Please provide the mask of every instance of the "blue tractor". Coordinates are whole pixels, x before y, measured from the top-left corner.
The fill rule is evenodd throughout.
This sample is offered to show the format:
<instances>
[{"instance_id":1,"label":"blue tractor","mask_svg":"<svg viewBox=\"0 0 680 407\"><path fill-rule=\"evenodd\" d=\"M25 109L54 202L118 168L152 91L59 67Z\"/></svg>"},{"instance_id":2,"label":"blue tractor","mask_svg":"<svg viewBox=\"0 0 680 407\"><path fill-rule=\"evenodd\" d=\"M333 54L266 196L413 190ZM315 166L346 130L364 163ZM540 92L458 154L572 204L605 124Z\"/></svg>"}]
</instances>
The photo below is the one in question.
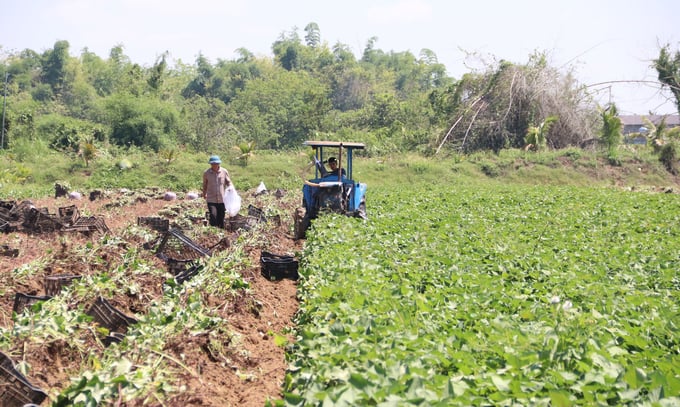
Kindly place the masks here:
<instances>
[{"instance_id":1,"label":"blue tractor","mask_svg":"<svg viewBox=\"0 0 680 407\"><path fill-rule=\"evenodd\" d=\"M302 191L303 193L302 206L295 211L294 218L294 233L296 239L304 238L311 221L324 212L333 212L366 219L366 211L365 198L367 185L354 180L352 175L353 165L353 151L366 148L363 143L326 141L305 141L304 145L314 149L314 156L315 178L305 181ZM330 165L330 169L326 169L326 164Z\"/></svg>"}]
</instances>

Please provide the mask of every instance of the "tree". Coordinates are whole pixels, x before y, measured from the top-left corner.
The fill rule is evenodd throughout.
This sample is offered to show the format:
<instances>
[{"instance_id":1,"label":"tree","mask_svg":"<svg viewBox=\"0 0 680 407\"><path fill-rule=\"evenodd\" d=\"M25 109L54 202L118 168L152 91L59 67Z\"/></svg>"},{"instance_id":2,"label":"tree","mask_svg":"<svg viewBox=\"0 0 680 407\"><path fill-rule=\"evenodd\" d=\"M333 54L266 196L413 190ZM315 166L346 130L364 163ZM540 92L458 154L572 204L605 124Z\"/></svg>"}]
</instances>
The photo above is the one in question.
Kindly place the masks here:
<instances>
[{"instance_id":1,"label":"tree","mask_svg":"<svg viewBox=\"0 0 680 407\"><path fill-rule=\"evenodd\" d=\"M167 65L166 58L168 54L167 51L158 58L156 62L150 71L150 75L147 81L150 88L154 91L159 91L163 83L166 73Z\"/></svg>"},{"instance_id":2,"label":"tree","mask_svg":"<svg viewBox=\"0 0 680 407\"><path fill-rule=\"evenodd\" d=\"M257 145L269 148L279 148L285 146L298 145L315 131L324 131L327 125L328 113L331 107L329 102L327 86L305 71L294 71L280 70L269 77L256 78L248 82L244 90L238 93L229 105L229 113L232 117L232 123L237 127L244 138L252 139Z\"/></svg>"},{"instance_id":3,"label":"tree","mask_svg":"<svg viewBox=\"0 0 680 407\"><path fill-rule=\"evenodd\" d=\"M289 71L301 69L303 67L302 46L296 27L287 35L284 33L281 34L280 39L275 42L272 47L276 62L285 69Z\"/></svg>"},{"instance_id":4,"label":"tree","mask_svg":"<svg viewBox=\"0 0 680 407\"><path fill-rule=\"evenodd\" d=\"M612 104L606 108L601 110L602 127L600 131L600 139L607 149L609 161L614 164L618 163L617 150L622 138L622 133L623 125L621 120L618 116L618 112L615 104Z\"/></svg>"},{"instance_id":5,"label":"tree","mask_svg":"<svg viewBox=\"0 0 680 407\"><path fill-rule=\"evenodd\" d=\"M254 156L255 146L255 142L251 141L249 142L243 142L238 144L235 148L239 153L237 159L241 162L244 167L248 165L248 160Z\"/></svg>"},{"instance_id":6,"label":"tree","mask_svg":"<svg viewBox=\"0 0 680 407\"><path fill-rule=\"evenodd\" d=\"M447 92L437 91L431 100L438 112L452 111L453 115L437 147L437 152L446 144L453 148L466 152L481 150L491 150L497 152L504 148L524 148L527 131L533 123L541 122L550 116L559 116L559 121L555 122L546 136L546 146L557 149L577 145L584 140L592 138L595 120L593 114L595 107L592 99L578 83L570 72L565 73L548 65L545 54L538 53L530 56L528 64L520 65L502 60L480 72L474 71L466 74L453 86L443 87ZM452 109L446 109L441 104L448 100L452 105Z\"/></svg>"},{"instance_id":7,"label":"tree","mask_svg":"<svg viewBox=\"0 0 680 407\"><path fill-rule=\"evenodd\" d=\"M676 100L676 108L680 114L680 51L676 51L674 55L671 55L670 47L668 44L661 48L658 59L653 60L653 65L658 73L658 78L661 83L669 87Z\"/></svg>"},{"instance_id":8,"label":"tree","mask_svg":"<svg viewBox=\"0 0 680 407\"><path fill-rule=\"evenodd\" d=\"M321 43L320 29L317 23L311 22L304 28L306 33L305 38L306 45L309 47L314 48L318 47Z\"/></svg>"},{"instance_id":9,"label":"tree","mask_svg":"<svg viewBox=\"0 0 680 407\"><path fill-rule=\"evenodd\" d=\"M97 150L94 144L94 140L90 139L85 141L82 146L80 153L84 160L87 168L89 166L89 162L95 158L97 154Z\"/></svg>"},{"instance_id":10,"label":"tree","mask_svg":"<svg viewBox=\"0 0 680 407\"><path fill-rule=\"evenodd\" d=\"M186 100L183 106L181 114L183 124L183 131L179 132L177 141L181 144L187 145L197 151L216 151L225 150L236 143L237 134L235 128L227 114L227 105L219 99L206 97L193 97L190 99Z\"/></svg>"},{"instance_id":11,"label":"tree","mask_svg":"<svg viewBox=\"0 0 680 407\"><path fill-rule=\"evenodd\" d=\"M526 146L525 149L541 150L545 147L548 133L552 124L558 120L558 116L550 116L545 119L539 125L535 126L531 126L527 129L527 133L525 139Z\"/></svg>"},{"instance_id":12,"label":"tree","mask_svg":"<svg viewBox=\"0 0 680 407\"><path fill-rule=\"evenodd\" d=\"M42 78L44 82L50 85L55 93L59 93L62 89L66 75L66 69L69 57L69 45L68 41L57 41L52 50L47 50L43 55L43 63Z\"/></svg>"},{"instance_id":13,"label":"tree","mask_svg":"<svg viewBox=\"0 0 680 407\"><path fill-rule=\"evenodd\" d=\"M157 152L168 140L173 138L178 128L178 113L171 104L149 97L142 98L131 95L120 94L114 96L107 100L107 108L111 129L110 141L118 145L127 147L131 146L146 147Z\"/></svg>"},{"instance_id":14,"label":"tree","mask_svg":"<svg viewBox=\"0 0 680 407\"><path fill-rule=\"evenodd\" d=\"M649 130L647 136L649 143L652 147L654 153L659 155L659 160L670 173L677 175L677 155L678 145L680 141L680 127L668 128L664 116L657 126L646 118L643 117L643 121Z\"/></svg>"}]
</instances>

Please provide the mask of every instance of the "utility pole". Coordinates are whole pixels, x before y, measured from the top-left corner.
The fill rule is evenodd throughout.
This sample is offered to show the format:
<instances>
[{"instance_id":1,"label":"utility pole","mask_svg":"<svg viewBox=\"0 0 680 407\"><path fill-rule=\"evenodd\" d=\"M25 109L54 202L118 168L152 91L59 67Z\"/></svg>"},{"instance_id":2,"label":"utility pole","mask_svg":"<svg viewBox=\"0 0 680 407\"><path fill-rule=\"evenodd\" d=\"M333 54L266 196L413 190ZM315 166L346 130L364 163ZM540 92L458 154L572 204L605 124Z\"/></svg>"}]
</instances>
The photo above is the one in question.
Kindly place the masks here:
<instances>
[{"instance_id":1,"label":"utility pole","mask_svg":"<svg viewBox=\"0 0 680 407\"><path fill-rule=\"evenodd\" d=\"M0 148L4 149L5 123L5 122L6 100L8 79L9 74L7 71L5 76L4 91L3 107L2 120L2 136L0 140Z\"/></svg>"}]
</instances>

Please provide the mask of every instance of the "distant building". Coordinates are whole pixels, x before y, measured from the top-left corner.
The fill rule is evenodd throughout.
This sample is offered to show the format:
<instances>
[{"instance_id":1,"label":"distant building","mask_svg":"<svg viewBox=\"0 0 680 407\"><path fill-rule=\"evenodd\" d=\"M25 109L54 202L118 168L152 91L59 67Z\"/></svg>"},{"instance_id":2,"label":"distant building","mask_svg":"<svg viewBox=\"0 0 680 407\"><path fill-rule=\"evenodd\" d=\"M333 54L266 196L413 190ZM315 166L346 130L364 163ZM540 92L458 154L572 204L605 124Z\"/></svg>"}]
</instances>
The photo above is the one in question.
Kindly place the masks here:
<instances>
[{"instance_id":1,"label":"distant building","mask_svg":"<svg viewBox=\"0 0 680 407\"><path fill-rule=\"evenodd\" d=\"M623 133L625 135L632 133L644 133L646 129L643 118L645 118L651 122L657 127L665 116L665 123L667 127L673 127L680 126L680 115L621 115L620 118L624 126Z\"/></svg>"},{"instance_id":2,"label":"distant building","mask_svg":"<svg viewBox=\"0 0 680 407\"><path fill-rule=\"evenodd\" d=\"M629 144L646 144L647 140L646 135L649 130L643 118L645 118L656 126L658 126L665 117L665 125L669 128L680 126L680 115L621 115L620 118L624 127L623 128L623 134L625 142Z\"/></svg>"}]
</instances>

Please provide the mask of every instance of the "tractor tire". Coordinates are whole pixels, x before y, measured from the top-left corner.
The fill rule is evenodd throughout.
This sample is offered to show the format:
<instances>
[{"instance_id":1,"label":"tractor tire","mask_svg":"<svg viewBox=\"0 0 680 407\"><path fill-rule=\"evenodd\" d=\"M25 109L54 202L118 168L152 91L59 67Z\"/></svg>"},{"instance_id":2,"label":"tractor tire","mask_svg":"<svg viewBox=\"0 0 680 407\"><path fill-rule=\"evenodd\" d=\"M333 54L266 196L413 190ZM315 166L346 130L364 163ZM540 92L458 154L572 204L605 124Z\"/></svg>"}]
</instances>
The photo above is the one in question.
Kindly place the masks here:
<instances>
[{"instance_id":1,"label":"tractor tire","mask_svg":"<svg viewBox=\"0 0 680 407\"><path fill-rule=\"evenodd\" d=\"M368 219L366 211L366 206L365 201L362 201L359 206L359 208L355 211L354 216L360 218L364 220L366 220Z\"/></svg>"}]
</instances>

